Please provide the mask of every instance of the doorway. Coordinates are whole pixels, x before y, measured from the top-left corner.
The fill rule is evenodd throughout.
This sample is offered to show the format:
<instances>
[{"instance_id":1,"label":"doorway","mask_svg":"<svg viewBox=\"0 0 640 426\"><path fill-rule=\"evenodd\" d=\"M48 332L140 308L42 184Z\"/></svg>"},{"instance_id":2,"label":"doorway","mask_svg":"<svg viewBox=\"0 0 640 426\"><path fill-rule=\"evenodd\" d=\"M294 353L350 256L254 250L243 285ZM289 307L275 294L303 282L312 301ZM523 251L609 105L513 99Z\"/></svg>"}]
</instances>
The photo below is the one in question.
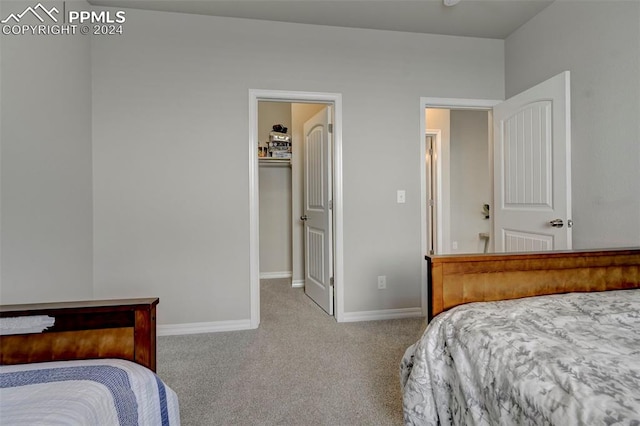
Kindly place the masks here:
<instances>
[{"instance_id":1,"label":"doorway","mask_svg":"<svg viewBox=\"0 0 640 426\"><path fill-rule=\"evenodd\" d=\"M500 252L512 252L572 249L571 190L571 150L570 71L564 71L504 101L445 98L421 98L420 104L421 190L422 195L421 216L422 253L428 253L427 224L427 171L425 131L432 126L426 115L427 108L474 110L491 111L491 123L489 127L489 172L491 176L490 227L490 250ZM423 310L428 305L427 284L427 262L422 263L422 294ZM447 192L446 166L442 169L443 178L443 192ZM439 155L443 158L449 155L447 146L443 143Z\"/></svg>"},{"instance_id":2,"label":"doorway","mask_svg":"<svg viewBox=\"0 0 640 426\"><path fill-rule=\"evenodd\" d=\"M481 253L489 251L491 190L492 184L490 161L491 111L485 109L428 108L425 113L427 129L425 133L426 168L427 254Z\"/></svg>"},{"instance_id":3,"label":"doorway","mask_svg":"<svg viewBox=\"0 0 640 426\"><path fill-rule=\"evenodd\" d=\"M261 141L258 128L259 116L258 111L260 102L290 104L321 104L331 107L333 119L332 127L331 176L333 193L332 200L332 213L333 242L331 246L333 252L332 299L335 303L334 315L337 321L341 321L343 316L343 282L342 195L342 139L341 135L342 121L341 95L329 93L295 92L259 90L249 90L250 116L249 158L250 184L250 272L251 328L258 328L260 321L260 233L262 224L260 220L260 170L257 147ZM301 215L297 206L301 203L291 203L290 216L291 222L301 226ZM301 286L301 280L293 277L293 271L299 268L300 262L291 259L292 285ZM300 251L299 243L291 247L291 252ZM298 179L301 167L295 169L297 177L291 176L291 180ZM293 189L296 193L300 193L300 189ZM298 162L302 158L298 158L292 161Z\"/></svg>"},{"instance_id":4,"label":"doorway","mask_svg":"<svg viewBox=\"0 0 640 426\"><path fill-rule=\"evenodd\" d=\"M429 232L429 223L433 223L433 230L435 237L433 245L435 254L441 254L451 250L451 241L450 236L451 224L448 219L451 209L451 200L446 196L450 191L451 180L450 159L450 117L448 113L451 109L477 111L491 111L493 107L502 101L490 100L448 98L431 98L423 97L420 101L420 130L421 210L421 249L424 254L429 253L430 242L433 237ZM427 315L426 311L429 304L427 289L427 262L422 262L422 300L423 314ZM433 203L433 215L429 216L430 202L428 195L433 172L437 180L431 190L437 198ZM433 139L435 143L431 146L434 152L428 160L428 153L427 139ZM427 120L427 109L436 110L436 114L431 120ZM490 140L492 137L492 127L489 126Z\"/></svg>"}]
</instances>

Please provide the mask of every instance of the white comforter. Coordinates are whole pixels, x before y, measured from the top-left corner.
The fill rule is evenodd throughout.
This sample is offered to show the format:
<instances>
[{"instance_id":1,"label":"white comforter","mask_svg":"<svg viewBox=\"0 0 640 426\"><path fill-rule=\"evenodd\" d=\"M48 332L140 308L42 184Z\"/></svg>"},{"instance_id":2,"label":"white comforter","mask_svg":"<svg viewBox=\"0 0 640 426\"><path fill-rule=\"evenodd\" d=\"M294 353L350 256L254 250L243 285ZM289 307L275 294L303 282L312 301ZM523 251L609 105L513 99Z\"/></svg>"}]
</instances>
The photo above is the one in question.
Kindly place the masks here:
<instances>
[{"instance_id":1,"label":"white comforter","mask_svg":"<svg viewBox=\"0 0 640 426\"><path fill-rule=\"evenodd\" d=\"M405 424L441 425L640 425L640 289L594 293L581 293L529 298L517 300L463 305L437 316L429 325L422 338L405 352L401 368Z\"/></svg>"},{"instance_id":2,"label":"white comforter","mask_svg":"<svg viewBox=\"0 0 640 426\"><path fill-rule=\"evenodd\" d=\"M114 359L53 362L8 366L0 366L0 424L5 425L141 425L160 426L180 424L177 395L149 369L128 361Z\"/></svg>"}]
</instances>

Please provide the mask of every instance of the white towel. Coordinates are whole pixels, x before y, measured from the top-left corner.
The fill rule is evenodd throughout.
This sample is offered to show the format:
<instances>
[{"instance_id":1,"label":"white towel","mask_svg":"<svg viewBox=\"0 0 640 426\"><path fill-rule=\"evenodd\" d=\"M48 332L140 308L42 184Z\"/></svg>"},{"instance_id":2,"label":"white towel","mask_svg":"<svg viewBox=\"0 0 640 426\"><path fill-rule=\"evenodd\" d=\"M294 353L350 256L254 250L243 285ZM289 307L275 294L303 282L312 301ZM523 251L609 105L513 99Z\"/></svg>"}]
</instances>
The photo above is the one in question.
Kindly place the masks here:
<instances>
[{"instance_id":1,"label":"white towel","mask_svg":"<svg viewBox=\"0 0 640 426\"><path fill-rule=\"evenodd\" d=\"M40 333L49 327L53 326L55 322L55 318L49 316L41 315L39 316L30 316L14 317L0 318L0 335L28 334L35 333Z\"/></svg>"}]
</instances>

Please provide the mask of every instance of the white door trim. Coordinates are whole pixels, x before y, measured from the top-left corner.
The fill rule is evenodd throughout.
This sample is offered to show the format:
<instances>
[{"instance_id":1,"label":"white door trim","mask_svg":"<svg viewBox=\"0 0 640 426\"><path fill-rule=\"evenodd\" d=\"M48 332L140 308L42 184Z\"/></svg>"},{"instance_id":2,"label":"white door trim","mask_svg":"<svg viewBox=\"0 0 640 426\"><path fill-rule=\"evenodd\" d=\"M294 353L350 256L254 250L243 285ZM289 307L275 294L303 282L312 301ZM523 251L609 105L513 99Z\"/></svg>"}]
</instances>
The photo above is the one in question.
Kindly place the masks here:
<instances>
[{"instance_id":1,"label":"white door trim","mask_svg":"<svg viewBox=\"0 0 640 426\"><path fill-rule=\"evenodd\" d=\"M258 141L258 101L302 102L334 104L333 138L333 186L334 246L334 277L335 315L336 321L340 322L344 321L344 304L343 225L342 156L342 97L340 93L307 92L275 90L249 89L249 197L250 263L250 318L251 328L257 328L260 323L259 230L259 180L257 151Z\"/></svg>"},{"instance_id":2,"label":"white door trim","mask_svg":"<svg viewBox=\"0 0 640 426\"><path fill-rule=\"evenodd\" d=\"M426 136L431 136L435 138L435 151L437 154L437 161L436 169L438 176L437 182L436 197L437 202L436 207L436 213L437 217L442 217L442 205L440 198L442 192L441 157L440 153L441 149L441 129L426 129L422 136L422 142L420 146L420 156L421 160L420 167L421 183L420 187L421 221L421 243L422 253L428 253L427 229L426 224L428 219L427 208L427 177L432 175L431 170L427 170L426 163ZM426 311L428 304L428 295L426 289L427 284L426 267L424 258L421 263L422 267L422 286L421 299L422 315L428 318L428 312ZM442 248L442 231L440 228L437 233L438 240L435 247ZM423 122L425 113L423 111Z\"/></svg>"},{"instance_id":3,"label":"white door trim","mask_svg":"<svg viewBox=\"0 0 640 426\"><path fill-rule=\"evenodd\" d=\"M436 154L436 166L435 164L437 178L436 196L436 218L443 217L443 203L439 202L441 198L443 190L442 185L442 161L440 153L442 148L442 134L441 129L426 129L424 137L424 142L421 148L421 158L426 159L426 137L430 136L434 138L434 151ZM421 182L421 214L422 220L426 223L428 218L427 209L427 201L426 197L427 189L426 185L427 177L432 175L432 171L427 169L424 160L421 166L421 175L426 176ZM441 229L437 233L437 239L435 243L436 252L441 252L443 245L443 233ZM426 231L421 237L426 239ZM426 243L425 247L429 246Z\"/></svg>"},{"instance_id":4,"label":"white door trim","mask_svg":"<svg viewBox=\"0 0 640 426\"><path fill-rule=\"evenodd\" d=\"M422 305L422 309L423 315L427 316L427 312L429 296L427 291L428 287L428 278L427 263L424 259L424 255L427 253L426 224L426 188L425 141L425 134L435 131L426 129L427 125L426 121L425 112L426 108L467 109L492 110L494 106L502 102L501 100L481 99L453 98L420 97L420 132L419 136L421 155L420 154L421 204L421 271L422 281L421 285ZM444 230L440 228L442 221L438 220L438 234L441 238ZM446 213L439 209L438 212L441 216ZM442 247L442 242L440 241L439 247ZM442 173L441 167L438 173ZM492 150L492 143L489 148ZM492 151L489 156L492 158Z\"/></svg>"}]
</instances>

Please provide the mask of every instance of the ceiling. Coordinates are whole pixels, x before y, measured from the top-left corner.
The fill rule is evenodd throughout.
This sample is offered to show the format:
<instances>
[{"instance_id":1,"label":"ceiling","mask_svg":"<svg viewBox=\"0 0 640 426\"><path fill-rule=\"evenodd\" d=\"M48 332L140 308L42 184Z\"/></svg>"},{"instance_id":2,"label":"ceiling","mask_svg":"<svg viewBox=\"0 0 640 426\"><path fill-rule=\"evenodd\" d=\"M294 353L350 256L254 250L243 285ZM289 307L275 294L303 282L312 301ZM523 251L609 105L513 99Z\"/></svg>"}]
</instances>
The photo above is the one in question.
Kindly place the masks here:
<instances>
[{"instance_id":1,"label":"ceiling","mask_svg":"<svg viewBox=\"0 0 640 426\"><path fill-rule=\"evenodd\" d=\"M207 15L296 23L423 33L502 39L506 37L555 0L462 0L456 6L445 7L442 0L87 0L93 5Z\"/></svg>"}]
</instances>

